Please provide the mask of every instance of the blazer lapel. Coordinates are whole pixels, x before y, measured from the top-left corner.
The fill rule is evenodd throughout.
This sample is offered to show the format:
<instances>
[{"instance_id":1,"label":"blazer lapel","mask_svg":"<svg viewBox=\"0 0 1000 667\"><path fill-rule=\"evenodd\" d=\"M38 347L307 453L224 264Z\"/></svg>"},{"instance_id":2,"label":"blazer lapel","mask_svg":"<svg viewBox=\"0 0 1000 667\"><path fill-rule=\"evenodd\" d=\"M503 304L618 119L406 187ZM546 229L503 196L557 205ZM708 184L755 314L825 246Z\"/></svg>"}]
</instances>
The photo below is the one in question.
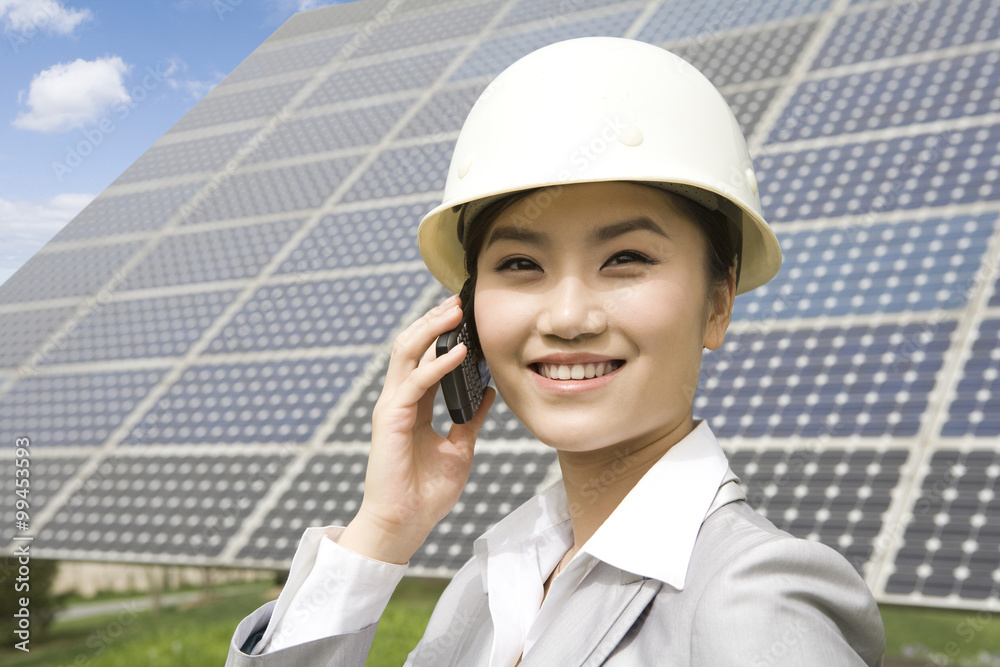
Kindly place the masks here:
<instances>
[{"instance_id":1,"label":"blazer lapel","mask_svg":"<svg viewBox=\"0 0 1000 667\"><path fill-rule=\"evenodd\" d=\"M661 588L662 582L625 572L603 562L597 565L588 575L569 599L563 612L546 630L522 661L520 667L550 667L555 664L564 667L599 666L621 641Z\"/></svg>"}]
</instances>

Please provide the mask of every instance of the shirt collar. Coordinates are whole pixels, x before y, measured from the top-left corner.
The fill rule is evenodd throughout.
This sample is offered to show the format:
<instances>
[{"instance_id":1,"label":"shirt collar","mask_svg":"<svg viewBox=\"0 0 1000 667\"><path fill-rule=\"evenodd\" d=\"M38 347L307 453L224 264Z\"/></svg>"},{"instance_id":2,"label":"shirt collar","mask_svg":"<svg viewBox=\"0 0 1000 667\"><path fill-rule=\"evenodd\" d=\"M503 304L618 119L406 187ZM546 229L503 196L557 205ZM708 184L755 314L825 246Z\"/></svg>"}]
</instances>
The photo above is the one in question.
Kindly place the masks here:
<instances>
[{"instance_id":1,"label":"shirt collar","mask_svg":"<svg viewBox=\"0 0 1000 667\"><path fill-rule=\"evenodd\" d=\"M738 485L738 478L728 468L728 461L707 423L702 421L693 431L667 451L640 480L580 551L628 572L662 581L678 589L683 588L690 557L703 520L722 505L745 497ZM573 543L567 497L563 485L559 480L519 507L476 540L473 551L480 567L484 591L487 591L487 561L491 554L525 550L538 551L539 542L566 541L566 549ZM547 572L555 564L539 563L541 572Z\"/></svg>"},{"instance_id":2,"label":"shirt collar","mask_svg":"<svg viewBox=\"0 0 1000 667\"><path fill-rule=\"evenodd\" d=\"M683 589L690 558L703 521L718 506L713 506L721 487L737 479L728 468L728 461L707 423L703 421L688 435L668 450L640 480L581 550L622 570L663 581L677 589ZM726 492L720 501L730 502L737 498Z\"/></svg>"}]
</instances>

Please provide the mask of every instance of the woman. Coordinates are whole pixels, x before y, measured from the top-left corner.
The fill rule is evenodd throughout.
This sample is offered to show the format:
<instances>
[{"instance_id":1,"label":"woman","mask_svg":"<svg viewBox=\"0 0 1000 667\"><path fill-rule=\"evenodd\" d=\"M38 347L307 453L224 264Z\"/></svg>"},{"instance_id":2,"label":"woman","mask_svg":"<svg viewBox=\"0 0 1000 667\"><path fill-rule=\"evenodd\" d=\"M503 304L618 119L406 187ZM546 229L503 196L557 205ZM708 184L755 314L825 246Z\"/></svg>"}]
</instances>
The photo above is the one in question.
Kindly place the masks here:
<instances>
[{"instance_id":1,"label":"woman","mask_svg":"<svg viewBox=\"0 0 1000 667\"><path fill-rule=\"evenodd\" d=\"M479 340L497 388L514 414L544 443L556 449L563 477L477 539L474 555L446 589L408 665L423 665L851 665L880 664L885 641L877 607L860 577L836 551L784 534L750 509L709 427L691 416L702 351L722 345L735 296L771 279L780 265L779 246L760 213L749 155L733 115L710 83L682 59L648 44L613 38L585 38L551 45L525 57L500 75L473 108L457 142L442 205L426 216L419 231L420 251L433 274L455 293L469 279ZM457 326L463 313L454 296L411 325L397 340L373 417L372 443L363 505L347 528L308 529L281 597L246 619L235 633L228 665L363 665L378 618L409 559L457 501L470 472L474 441L495 394L489 389L473 419L439 436L429 423L436 386L468 353L462 344L437 359L420 359L438 336Z\"/></svg>"}]
</instances>

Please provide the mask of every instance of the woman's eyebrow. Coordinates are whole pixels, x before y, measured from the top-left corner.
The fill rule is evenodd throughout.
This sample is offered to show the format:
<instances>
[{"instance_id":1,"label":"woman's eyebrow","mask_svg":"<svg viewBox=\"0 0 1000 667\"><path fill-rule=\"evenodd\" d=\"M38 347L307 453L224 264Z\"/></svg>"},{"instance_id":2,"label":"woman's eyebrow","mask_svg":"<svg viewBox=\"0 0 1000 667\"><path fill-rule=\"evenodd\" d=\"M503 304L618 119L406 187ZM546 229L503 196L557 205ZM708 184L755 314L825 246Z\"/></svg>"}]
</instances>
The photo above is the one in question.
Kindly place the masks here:
<instances>
[{"instance_id":1,"label":"woman's eyebrow","mask_svg":"<svg viewBox=\"0 0 1000 667\"><path fill-rule=\"evenodd\" d=\"M645 216L638 216L597 228L590 235L589 239L591 242L600 243L606 242L630 232L643 230L652 232L669 239L670 235L650 218Z\"/></svg>"},{"instance_id":2,"label":"woman's eyebrow","mask_svg":"<svg viewBox=\"0 0 1000 667\"><path fill-rule=\"evenodd\" d=\"M488 239L484 247L488 247L494 243L501 240L508 240L521 242L536 246L542 246L546 245L548 238L546 234L521 227L509 226L497 226L492 230Z\"/></svg>"}]
</instances>

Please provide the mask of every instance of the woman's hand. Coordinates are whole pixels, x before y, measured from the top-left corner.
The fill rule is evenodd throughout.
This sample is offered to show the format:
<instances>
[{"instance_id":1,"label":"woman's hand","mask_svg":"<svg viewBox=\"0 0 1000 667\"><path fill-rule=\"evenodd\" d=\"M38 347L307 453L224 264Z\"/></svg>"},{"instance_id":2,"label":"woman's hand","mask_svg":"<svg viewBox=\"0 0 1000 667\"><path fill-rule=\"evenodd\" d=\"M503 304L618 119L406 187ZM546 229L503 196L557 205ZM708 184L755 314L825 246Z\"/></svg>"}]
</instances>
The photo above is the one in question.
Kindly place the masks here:
<instances>
[{"instance_id":1,"label":"woman's hand","mask_svg":"<svg viewBox=\"0 0 1000 667\"><path fill-rule=\"evenodd\" d=\"M435 432L432 425L434 398L440 381L446 373L458 367L466 355L466 347L460 344L441 357L420 359L438 337L458 325L462 316L458 296L452 296L408 327L395 340L382 392L373 411L372 442L366 477L364 499L358 513L338 539L338 544L358 553L385 562L405 564L420 546L433 528L455 505L469 477L476 437L495 396L495 391L489 387L475 416L467 424L452 424L446 438Z\"/></svg>"}]
</instances>

